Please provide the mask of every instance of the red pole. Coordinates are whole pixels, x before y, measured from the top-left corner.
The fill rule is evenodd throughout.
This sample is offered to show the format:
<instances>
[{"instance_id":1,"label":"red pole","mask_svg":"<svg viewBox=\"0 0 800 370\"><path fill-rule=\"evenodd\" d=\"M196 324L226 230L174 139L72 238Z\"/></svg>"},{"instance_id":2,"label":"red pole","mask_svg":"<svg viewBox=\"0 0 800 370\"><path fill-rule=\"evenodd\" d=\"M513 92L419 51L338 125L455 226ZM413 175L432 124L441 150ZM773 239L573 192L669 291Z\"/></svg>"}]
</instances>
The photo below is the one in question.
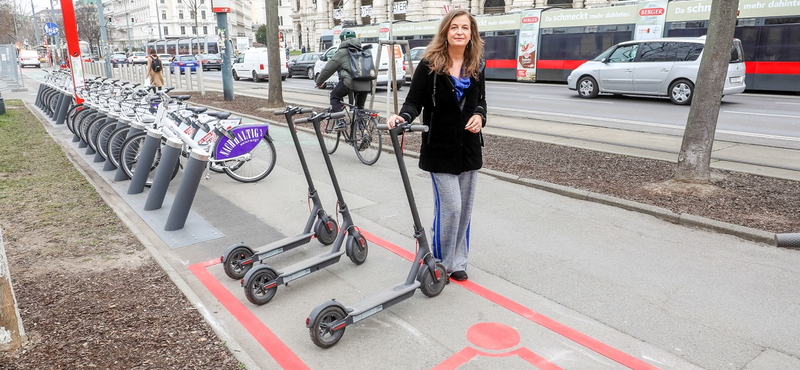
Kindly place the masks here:
<instances>
[{"instance_id":1,"label":"red pole","mask_svg":"<svg viewBox=\"0 0 800 370\"><path fill-rule=\"evenodd\" d=\"M76 91L78 86L84 86L84 78L82 66L82 59L80 53L79 41L75 16L72 0L61 0L61 6L64 25L64 29L65 37L67 42L69 63L73 79L73 85ZM79 104L84 101L75 94L76 103Z\"/></svg>"}]
</instances>

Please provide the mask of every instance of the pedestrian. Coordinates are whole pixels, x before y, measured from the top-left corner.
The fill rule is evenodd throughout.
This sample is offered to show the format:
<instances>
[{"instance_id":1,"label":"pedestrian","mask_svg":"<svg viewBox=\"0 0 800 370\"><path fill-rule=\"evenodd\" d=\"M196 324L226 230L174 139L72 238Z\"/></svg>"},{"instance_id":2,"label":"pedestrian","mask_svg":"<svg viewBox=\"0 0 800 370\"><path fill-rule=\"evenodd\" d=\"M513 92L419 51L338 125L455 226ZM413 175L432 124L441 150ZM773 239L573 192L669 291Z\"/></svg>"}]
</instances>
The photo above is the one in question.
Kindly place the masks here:
<instances>
[{"instance_id":1,"label":"pedestrian","mask_svg":"<svg viewBox=\"0 0 800 370\"><path fill-rule=\"evenodd\" d=\"M486 122L485 78L484 74L483 43L479 35L475 18L465 10L456 10L448 13L440 23L437 34L427 48L415 71L407 97L399 114L390 116L387 123L390 128L401 122L411 122L422 113L422 122L430 131L422 133L419 166L423 170L430 172L434 197L434 211L431 239L434 256L440 259L453 280L462 281L469 278L466 272L469 249L469 235L474 196L476 191L477 172L482 166L482 153L483 139L481 131Z\"/></svg>"},{"instance_id":2,"label":"pedestrian","mask_svg":"<svg viewBox=\"0 0 800 370\"><path fill-rule=\"evenodd\" d=\"M155 85L160 91L163 85L163 61L160 59L155 50L151 50L147 65L148 77L150 81L150 85Z\"/></svg>"},{"instance_id":3,"label":"pedestrian","mask_svg":"<svg viewBox=\"0 0 800 370\"><path fill-rule=\"evenodd\" d=\"M305 54L306 52L306 48L304 44L301 48L301 54Z\"/></svg>"}]
</instances>

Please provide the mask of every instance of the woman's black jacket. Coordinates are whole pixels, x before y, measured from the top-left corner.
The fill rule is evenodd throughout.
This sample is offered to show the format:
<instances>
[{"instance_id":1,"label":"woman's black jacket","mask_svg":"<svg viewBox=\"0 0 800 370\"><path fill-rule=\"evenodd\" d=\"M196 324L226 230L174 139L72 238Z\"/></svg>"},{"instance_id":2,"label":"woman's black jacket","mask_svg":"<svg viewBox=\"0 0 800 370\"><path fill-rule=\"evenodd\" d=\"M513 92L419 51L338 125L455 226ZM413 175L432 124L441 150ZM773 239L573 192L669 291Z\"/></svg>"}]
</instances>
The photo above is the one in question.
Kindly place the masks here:
<instances>
[{"instance_id":1,"label":"woman's black jacket","mask_svg":"<svg viewBox=\"0 0 800 370\"><path fill-rule=\"evenodd\" d=\"M486 123L485 77L482 69L478 80L470 77L471 83L464 93L461 102L457 101L454 84L449 75L432 73L427 61L423 59L416 68L407 97L399 114L407 122L411 122L422 112L422 123L429 127L429 131L422 134L422 141L419 164L421 169L429 172L459 174L466 171L481 169L482 165L482 133L473 133L464 129L468 121L474 114L481 114L484 127Z\"/></svg>"}]
</instances>

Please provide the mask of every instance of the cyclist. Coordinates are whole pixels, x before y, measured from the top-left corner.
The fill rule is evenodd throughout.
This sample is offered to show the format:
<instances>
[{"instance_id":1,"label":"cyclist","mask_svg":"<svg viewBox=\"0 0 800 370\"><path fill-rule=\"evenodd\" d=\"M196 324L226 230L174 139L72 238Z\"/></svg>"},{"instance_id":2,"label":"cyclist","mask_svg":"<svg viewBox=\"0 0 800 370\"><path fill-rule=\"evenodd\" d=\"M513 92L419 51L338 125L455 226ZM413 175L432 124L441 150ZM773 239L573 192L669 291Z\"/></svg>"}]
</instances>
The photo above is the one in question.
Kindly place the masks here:
<instances>
[{"instance_id":1,"label":"cyclist","mask_svg":"<svg viewBox=\"0 0 800 370\"><path fill-rule=\"evenodd\" d=\"M350 55L348 50L348 46L354 46L360 49L361 44L354 31L350 30L343 30L340 36L341 44L335 53L328 61L320 73L315 81L319 88L323 88L328 78L338 71L339 75L339 82L333 89L330 94L331 112L337 112L342 111L344 107L342 101L344 97L352 93L355 98L355 106L360 109L363 109L368 94L371 90L371 81L359 81L353 80L350 71ZM344 119L338 119L336 125L335 129L344 129L346 126Z\"/></svg>"}]
</instances>

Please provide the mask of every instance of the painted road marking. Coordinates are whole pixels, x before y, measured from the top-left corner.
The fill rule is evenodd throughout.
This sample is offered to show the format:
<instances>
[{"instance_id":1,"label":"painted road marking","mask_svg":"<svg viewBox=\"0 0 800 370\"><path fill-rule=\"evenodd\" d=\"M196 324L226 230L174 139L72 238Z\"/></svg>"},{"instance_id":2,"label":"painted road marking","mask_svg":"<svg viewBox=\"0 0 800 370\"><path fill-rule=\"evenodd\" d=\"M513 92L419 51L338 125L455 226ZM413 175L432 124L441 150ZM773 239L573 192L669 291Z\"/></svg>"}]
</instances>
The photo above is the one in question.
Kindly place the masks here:
<instances>
[{"instance_id":1,"label":"painted road marking","mask_svg":"<svg viewBox=\"0 0 800 370\"><path fill-rule=\"evenodd\" d=\"M206 268L220 264L220 259L215 259L190 265L189 269L199 280L273 358L282 368L301 369L310 369L307 365L293 352L247 308L210 273ZM545 316L512 300L471 281L456 281L450 281L482 297L564 337L611 360L631 369L640 370L659 370L658 368L642 360L625 353ZM412 262L415 257L413 253L365 231L360 229L361 234L369 241ZM560 370L558 366L553 365L529 350L520 348L512 353L544 370ZM453 365L464 359L468 360L484 353L471 347L463 350L443 362L435 368L439 370L454 369ZM509 356L504 354L495 358Z\"/></svg>"}]
</instances>

